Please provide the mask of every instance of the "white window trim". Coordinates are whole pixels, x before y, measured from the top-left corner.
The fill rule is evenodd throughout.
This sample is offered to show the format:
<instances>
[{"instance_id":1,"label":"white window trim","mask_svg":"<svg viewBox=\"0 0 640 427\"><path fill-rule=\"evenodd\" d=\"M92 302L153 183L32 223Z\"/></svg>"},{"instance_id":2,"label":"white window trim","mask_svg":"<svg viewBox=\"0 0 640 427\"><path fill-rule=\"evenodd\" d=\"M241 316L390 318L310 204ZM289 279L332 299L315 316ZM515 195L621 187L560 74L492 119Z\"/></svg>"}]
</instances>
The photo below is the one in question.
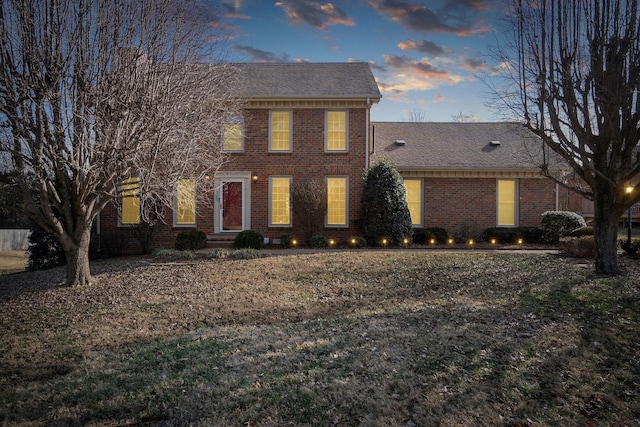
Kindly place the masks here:
<instances>
[{"instance_id":1,"label":"white window trim","mask_svg":"<svg viewBox=\"0 0 640 427\"><path fill-rule=\"evenodd\" d=\"M293 112L290 110L269 110L269 123L268 148L268 152L273 153L291 153L293 150ZM275 112L283 113L285 112L289 114L289 149L285 150L272 149L272 113Z\"/></svg>"},{"instance_id":2,"label":"white window trim","mask_svg":"<svg viewBox=\"0 0 640 427\"><path fill-rule=\"evenodd\" d=\"M141 205L139 208L139 219L138 223L123 223L122 221L123 205L123 201L125 197L121 195L120 198L120 204L117 208L117 227L125 228L134 227L138 227L142 224ZM122 187L123 183L126 179L120 181L118 192L123 193ZM140 189L138 189L138 195L139 205L140 205ZM132 177L127 179L138 178L138 184L140 181L140 177Z\"/></svg>"},{"instance_id":3,"label":"white window trim","mask_svg":"<svg viewBox=\"0 0 640 427\"><path fill-rule=\"evenodd\" d=\"M197 223L197 215L196 196L197 186L194 179L194 222L189 224L179 224L177 220L178 220L178 199L177 188L176 190L176 194L173 199L174 199L173 220L173 228L192 228L196 227ZM189 178L185 179L189 181Z\"/></svg>"},{"instance_id":4,"label":"white window trim","mask_svg":"<svg viewBox=\"0 0 640 427\"><path fill-rule=\"evenodd\" d=\"M403 181L407 180L414 181L419 181L420 185L420 190L419 188L420 196L420 217L421 221L417 224L412 224L412 228L420 228L424 227L425 212L424 207L425 203L424 184L424 179L420 178L403 178ZM405 191L406 193L406 186Z\"/></svg>"},{"instance_id":5,"label":"white window trim","mask_svg":"<svg viewBox=\"0 0 640 427\"><path fill-rule=\"evenodd\" d=\"M496 179L496 207L495 211L496 213L496 227L507 228L514 228L519 227L519 179ZM500 205L499 182L502 181L510 181L514 183L514 224L505 225L499 223L499 203Z\"/></svg>"},{"instance_id":6,"label":"white window trim","mask_svg":"<svg viewBox=\"0 0 640 427\"><path fill-rule=\"evenodd\" d=\"M349 153L349 110L326 110L325 113L324 127L325 131L324 142L324 149L325 153ZM329 131L328 127L329 121L329 112L345 112L345 150L330 150L328 146L329 142Z\"/></svg>"},{"instance_id":7,"label":"white window trim","mask_svg":"<svg viewBox=\"0 0 640 427\"><path fill-rule=\"evenodd\" d=\"M245 143L244 122L234 123L229 122L223 124L223 131L221 136L222 140L222 151L228 153L241 153L245 151ZM241 134L241 148L236 150L225 149L225 129L227 125L239 125Z\"/></svg>"},{"instance_id":8,"label":"white window trim","mask_svg":"<svg viewBox=\"0 0 640 427\"><path fill-rule=\"evenodd\" d=\"M268 226L275 228L292 228L292 215L291 196L292 176L286 175L275 175L269 176L268 189ZM272 178L288 178L289 182L289 223L285 224L276 224L272 223Z\"/></svg>"},{"instance_id":9,"label":"white window trim","mask_svg":"<svg viewBox=\"0 0 640 427\"><path fill-rule=\"evenodd\" d=\"M349 228L349 193L350 189L349 184L349 175L329 175L325 177L325 186L327 194L327 213L325 216L325 228ZM329 224L328 221L329 214L328 209L328 180L331 178L341 178L345 179L345 224Z\"/></svg>"}]
</instances>

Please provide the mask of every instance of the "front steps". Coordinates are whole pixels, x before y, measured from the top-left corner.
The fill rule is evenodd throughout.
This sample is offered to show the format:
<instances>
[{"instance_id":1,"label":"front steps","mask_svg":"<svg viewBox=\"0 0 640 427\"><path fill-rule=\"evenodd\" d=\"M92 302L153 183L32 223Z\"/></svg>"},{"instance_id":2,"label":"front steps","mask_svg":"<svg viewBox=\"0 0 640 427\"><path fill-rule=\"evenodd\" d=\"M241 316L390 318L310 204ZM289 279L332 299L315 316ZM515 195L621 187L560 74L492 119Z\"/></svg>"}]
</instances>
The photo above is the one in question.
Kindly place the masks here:
<instances>
[{"instance_id":1,"label":"front steps","mask_svg":"<svg viewBox=\"0 0 640 427\"><path fill-rule=\"evenodd\" d=\"M215 234L207 235L207 239L206 248L222 248L232 250L234 247L234 240L236 236L236 233L225 233L223 234Z\"/></svg>"}]
</instances>

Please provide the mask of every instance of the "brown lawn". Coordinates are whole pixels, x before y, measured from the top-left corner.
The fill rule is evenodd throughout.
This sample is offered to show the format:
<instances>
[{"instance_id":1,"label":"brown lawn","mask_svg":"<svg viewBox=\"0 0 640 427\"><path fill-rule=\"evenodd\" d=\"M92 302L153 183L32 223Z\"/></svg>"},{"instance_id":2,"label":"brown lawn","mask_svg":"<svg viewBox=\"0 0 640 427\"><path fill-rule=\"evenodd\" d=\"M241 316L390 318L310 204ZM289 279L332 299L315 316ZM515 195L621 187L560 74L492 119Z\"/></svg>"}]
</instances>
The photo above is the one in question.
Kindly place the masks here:
<instances>
[{"instance_id":1,"label":"brown lawn","mask_svg":"<svg viewBox=\"0 0 640 427\"><path fill-rule=\"evenodd\" d=\"M637 261L623 261L629 275L617 278L595 278L586 262L544 254L472 253L398 250L345 252L268 257L255 260L200 260L185 262L161 262L133 258L93 263L95 281L88 287L62 288L63 269L0 276L0 421L4 425L233 425L272 426L289 425L366 426L481 425L637 425L640 418L640 270Z\"/></svg>"}]
</instances>

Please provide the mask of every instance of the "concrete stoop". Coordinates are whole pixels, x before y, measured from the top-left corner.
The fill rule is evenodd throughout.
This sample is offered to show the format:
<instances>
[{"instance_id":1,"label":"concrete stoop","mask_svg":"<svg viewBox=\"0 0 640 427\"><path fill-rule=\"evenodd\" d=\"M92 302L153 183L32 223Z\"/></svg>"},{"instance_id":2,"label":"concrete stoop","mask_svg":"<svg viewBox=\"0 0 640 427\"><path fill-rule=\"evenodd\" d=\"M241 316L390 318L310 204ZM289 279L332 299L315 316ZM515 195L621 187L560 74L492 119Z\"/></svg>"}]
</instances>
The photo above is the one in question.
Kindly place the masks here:
<instances>
[{"instance_id":1,"label":"concrete stoop","mask_svg":"<svg viewBox=\"0 0 640 427\"><path fill-rule=\"evenodd\" d=\"M234 240L237 234L218 234L208 235L207 238L206 248L220 248L232 250L234 247Z\"/></svg>"}]
</instances>

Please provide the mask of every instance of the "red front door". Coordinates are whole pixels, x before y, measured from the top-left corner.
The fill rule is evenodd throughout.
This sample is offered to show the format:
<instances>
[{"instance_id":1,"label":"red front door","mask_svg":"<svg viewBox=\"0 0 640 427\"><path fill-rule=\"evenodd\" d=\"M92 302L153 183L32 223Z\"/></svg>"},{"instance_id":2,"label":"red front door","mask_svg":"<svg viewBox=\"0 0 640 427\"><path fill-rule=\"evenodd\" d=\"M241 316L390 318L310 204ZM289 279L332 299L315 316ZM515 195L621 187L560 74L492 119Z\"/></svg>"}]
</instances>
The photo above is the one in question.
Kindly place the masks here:
<instances>
[{"instance_id":1,"label":"red front door","mask_svg":"<svg viewBox=\"0 0 640 427\"><path fill-rule=\"evenodd\" d=\"M240 181L228 181L222 183L222 224L221 231L241 231L243 227L243 183Z\"/></svg>"}]
</instances>

